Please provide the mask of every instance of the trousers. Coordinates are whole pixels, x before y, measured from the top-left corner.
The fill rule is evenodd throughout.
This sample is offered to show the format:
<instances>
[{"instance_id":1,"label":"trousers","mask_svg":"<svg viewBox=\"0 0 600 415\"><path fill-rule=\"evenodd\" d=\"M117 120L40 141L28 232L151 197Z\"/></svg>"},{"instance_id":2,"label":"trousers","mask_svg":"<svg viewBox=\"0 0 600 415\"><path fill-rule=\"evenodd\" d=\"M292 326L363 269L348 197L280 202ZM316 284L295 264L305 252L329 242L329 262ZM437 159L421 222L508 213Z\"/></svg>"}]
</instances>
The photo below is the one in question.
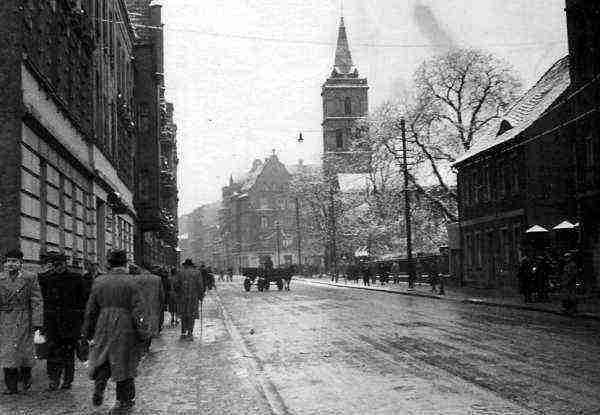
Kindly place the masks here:
<instances>
[{"instance_id":1,"label":"trousers","mask_svg":"<svg viewBox=\"0 0 600 415\"><path fill-rule=\"evenodd\" d=\"M135 382L134 378L129 378L122 381L116 381L116 399L120 402L132 402L135 398ZM111 375L110 364L106 362L96 369L94 381L95 383L95 394L103 395L105 389L108 381Z\"/></svg>"},{"instance_id":2,"label":"trousers","mask_svg":"<svg viewBox=\"0 0 600 415\"><path fill-rule=\"evenodd\" d=\"M75 369L75 352L77 345L77 339L54 339L50 341L50 348L47 359L47 375L52 382L59 383L62 374L64 376L63 380L64 384L70 384L73 382Z\"/></svg>"},{"instance_id":3,"label":"trousers","mask_svg":"<svg viewBox=\"0 0 600 415\"><path fill-rule=\"evenodd\" d=\"M194 316L189 314L185 314L181 316L181 333L184 334L192 334L194 329L195 321Z\"/></svg>"}]
</instances>

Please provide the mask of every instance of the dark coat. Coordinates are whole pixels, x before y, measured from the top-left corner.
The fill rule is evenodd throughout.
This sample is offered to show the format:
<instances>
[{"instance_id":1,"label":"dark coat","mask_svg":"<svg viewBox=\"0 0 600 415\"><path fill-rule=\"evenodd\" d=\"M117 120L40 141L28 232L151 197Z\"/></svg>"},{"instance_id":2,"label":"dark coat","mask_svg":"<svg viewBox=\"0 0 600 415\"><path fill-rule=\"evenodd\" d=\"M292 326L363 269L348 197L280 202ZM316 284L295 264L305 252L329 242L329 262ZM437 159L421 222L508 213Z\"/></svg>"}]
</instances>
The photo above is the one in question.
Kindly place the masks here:
<instances>
[{"instance_id":1,"label":"dark coat","mask_svg":"<svg viewBox=\"0 0 600 415\"><path fill-rule=\"evenodd\" d=\"M192 267L183 266L185 267L177 274L174 282L174 286L177 303L177 311L180 316L191 316L194 318L199 318L198 309L198 302L204 298L205 286L201 272Z\"/></svg>"},{"instance_id":2,"label":"dark coat","mask_svg":"<svg viewBox=\"0 0 600 415\"><path fill-rule=\"evenodd\" d=\"M131 278L137 283L145 308L146 306L145 313L147 320L148 328L152 337L158 336L159 330L159 321L163 311L164 294L160 277L145 271L143 271L139 274L131 275Z\"/></svg>"},{"instance_id":3,"label":"dark coat","mask_svg":"<svg viewBox=\"0 0 600 415\"><path fill-rule=\"evenodd\" d=\"M148 329L144 313L146 308L136 283L126 268L114 268L108 274L100 276L94 282L91 294L87 304L84 323L82 332L87 339L93 339L90 351L90 378L95 380L97 373L97 368L108 361L111 369L111 376L114 381L120 381L136 377L142 343L149 337Z\"/></svg>"},{"instance_id":4,"label":"dark coat","mask_svg":"<svg viewBox=\"0 0 600 415\"><path fill-rule=\"evenodd\" d=\"M37 277L22 270L17 277L12 279L7 272L0 272L0 366L5 368L32 367L34 362L33 357L34 353L33 336L34 328L42 325L42 302Z\"/></svg>"},{"instance_id":5,"label":"dark coat","mask_svg":"<svg viewBox=\"0 0 600 415\"><path fill-rule=\"evenodd\" d=\"M86 281L80 273L73 269L66 267L53 270L37 275L44 303L44 331L49 341L64 339L79 339L89 292Z\"/></svg>"}]
</instances>

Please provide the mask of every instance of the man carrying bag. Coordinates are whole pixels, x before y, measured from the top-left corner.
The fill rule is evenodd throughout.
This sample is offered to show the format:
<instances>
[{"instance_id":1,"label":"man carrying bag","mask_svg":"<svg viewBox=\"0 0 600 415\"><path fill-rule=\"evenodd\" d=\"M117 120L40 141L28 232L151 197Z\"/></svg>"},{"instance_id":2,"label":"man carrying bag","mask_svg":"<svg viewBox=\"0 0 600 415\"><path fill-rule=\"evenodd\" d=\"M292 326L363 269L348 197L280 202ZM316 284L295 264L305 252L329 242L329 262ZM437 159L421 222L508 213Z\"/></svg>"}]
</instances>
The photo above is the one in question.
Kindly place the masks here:
<instances>
[{"instance_id":1,"label":"man carrying bag","mask_svg":"<svg viewBox=\"0 0 600 415\"><path fill-rule=\"evenodd\" d=\"M65 255L57 252L48 252L42 256L43 271L38 275L38 279L44 302L44 332L47 342L47 372L49 379L48 391L54 391L58 389L62 374L63 380L61 389L70 389L74 379L75 365L75 353L78 345L88 292L82 272L67 266L67 259Z\"/></svg>"},{"instance_id":2,"label":"man carrying bag","mask_svg":"<svg viewBox=\"0 0 600 415\"><path fill-rule=\"evenodd\" d=\"M34 331L41 328L42 322L42 301L38 282L34 275L23 270L23 255L18 249L6 253L2 272L0 272L0 364L4 371L4 378L7 389L4 394L18 394L18 383L20 379L23 383L23 389L28 390L31 386L31 369L33 365L34 347L33 341Z\"/></svg>"}]
</instances>

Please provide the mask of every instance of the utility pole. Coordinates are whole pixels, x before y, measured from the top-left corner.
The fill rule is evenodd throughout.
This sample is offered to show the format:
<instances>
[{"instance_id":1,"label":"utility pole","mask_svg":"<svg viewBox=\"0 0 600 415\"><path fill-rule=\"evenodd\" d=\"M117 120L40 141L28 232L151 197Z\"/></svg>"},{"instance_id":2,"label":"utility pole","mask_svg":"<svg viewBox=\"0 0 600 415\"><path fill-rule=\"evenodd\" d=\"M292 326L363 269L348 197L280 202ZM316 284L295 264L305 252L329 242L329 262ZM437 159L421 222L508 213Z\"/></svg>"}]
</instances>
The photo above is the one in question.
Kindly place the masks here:
<instances>
[{"instance_id":1,"label":"utility pole","mask_svg":"<svg viewBox=\"0 0 600 415\"><path fill-rule=\"evenodd\" d=\"M334 182L333 176L330 176L329 180L330 190L330 206L331 228L331 243L330 256L331 254L330 264L333 268L333 275L331 276L332 280L337 282L337 258L336 235L336 219L335 215Z\"/></svg>"},{"instance_id":2,"label":"utility pole","mask_svg":"<svg viewBox=\"0 0 600 415\"><path fill-rule=\"evenodd\" d=\"M302 264L301 247L300 221L299 208L299 199L297 196L295 200L296 204L295 208L296 212L296 219L297 241L297 250L298 266L298 270L301 273Z\"/></svg>"},{"instance_id":3,"label":"utility pole","mask_svg":"<svg viewBox=\"0 0 600 415\"><path fill-rule=\"evenodd\" d=\"M409 179L407 159L407 152L406 129L404 117L400 121L402 137L403 159L404 190L404 210L406 233L406 250L408 266L408 274L409 288L414 288L415 280L415 269L412 251L412 240L411 217L410 194L408 186L409 186Z\"/></svg>"},{"instance_id":4,"label":"utility pole","mask_svg":"<svg viewBox=\"0 0 600 415\"><path fill-rule=\"evenodd\" d=\"M276 243L277 259L277 263L279 269L280 267L280 226L279 221L276 221Z\"/></svg>"}]
</instances>

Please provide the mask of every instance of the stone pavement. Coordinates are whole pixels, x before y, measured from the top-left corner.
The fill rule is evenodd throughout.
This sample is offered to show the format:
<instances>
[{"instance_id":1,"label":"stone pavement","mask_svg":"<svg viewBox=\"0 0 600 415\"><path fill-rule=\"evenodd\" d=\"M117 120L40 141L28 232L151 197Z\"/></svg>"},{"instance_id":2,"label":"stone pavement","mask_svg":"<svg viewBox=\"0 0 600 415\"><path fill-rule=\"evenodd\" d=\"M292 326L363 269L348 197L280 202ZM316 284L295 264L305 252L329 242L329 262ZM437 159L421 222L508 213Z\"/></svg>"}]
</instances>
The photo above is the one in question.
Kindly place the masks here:
<instances>
[{"instance_id":1,"label":"stone pavement","mask_svg":"<svg viewBox=\"0 0 600 415\"><path fill-rule=\"evenodd\" d=\"M408 282L402 281L398 284L388 283L384 285L376 283L364 287L361 279L358 283L347 281L340 277L337 283L331 281L329 276L298 277L293 277L298 280L313 283L367 290L375 290L405 295L441 299L460 302L535 311L564 315L561 304L560 295L551 295L550 302L540 302L524 303L522 296L508 295L501 291L455 287L445 287L445 295L432 293L430 285L423 283L416 283L414 289L408 289ZM587 318L600 320L600 297L596 295L581 299L578 306L578 313L573 317Z\"/></svg>"},{"instance_id":2,"label":"stone pavement","mask_svg":"<svg viewBox=\"0 0 600 415\"><path fill-rule=\"evenodd\" d=\"M173 415L212 414L218 415L231 414L271 414L270 406L263 393L257 386L255 369L248 363L242 347L233 339L225 324L223 313L216 300L214 293L210 293L204 303L202 340L200 340L200 327L197 321L194 342L179 341L180 327L167 327L159 337L153 341L150 353L142 359L136 381L137 398L134 414L144 415L163 414ZM28 393L14 396L0 396L0 414L13 415L106 414L114 403L114 384L110 382L106 392L105 404L97 409L91 406L92 383L86 376L86 367L78 361L75 381L70 391L46 392L45 362L39 361L34 370L34 385Z\"/></svg>"}]
</instances>

